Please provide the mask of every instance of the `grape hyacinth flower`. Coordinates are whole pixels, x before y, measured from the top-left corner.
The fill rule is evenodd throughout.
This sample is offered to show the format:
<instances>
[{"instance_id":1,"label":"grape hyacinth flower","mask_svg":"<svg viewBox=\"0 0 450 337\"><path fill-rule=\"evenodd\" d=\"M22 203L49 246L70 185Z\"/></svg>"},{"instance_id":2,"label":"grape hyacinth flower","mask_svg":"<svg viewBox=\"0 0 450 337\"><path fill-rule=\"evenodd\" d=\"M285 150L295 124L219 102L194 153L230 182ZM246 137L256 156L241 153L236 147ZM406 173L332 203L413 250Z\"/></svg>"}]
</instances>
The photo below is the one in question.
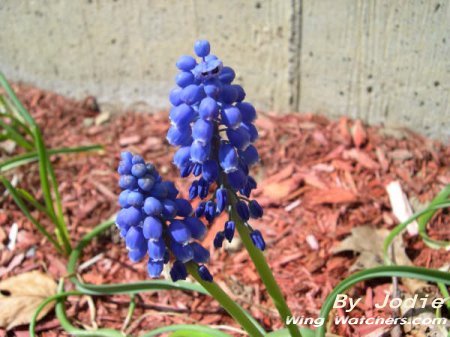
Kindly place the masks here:
<instances>
[{"instance_id":1,"label":"grape hyacinth flower","mask_svg":"<svg viewBox=\"0 0 450 337\"><path fill-rule=\"evenodd\" d=\"M120 230L120 234L125 240L130 260L136 262L142 259L148 254L148 274L152 277L159 277L163 270L164 265L173 260L170 276L175 281L187 278L185 263L192 261L199 264L198 272L205 281L212 281L212 277L205 265L209 259L209 251L194 240L201 240L205 235L206 227L197 217L193 216L193 210L189 200L177 198L179 192L171 181L163 181L153 165L145 162L141 156L126 152L122 152L118 170L120 175L119 185L122 190L119 196L119 204L121 208L116 219L116 225Z\"/></svg>"},{"instance_id":2,"label":"grape hyacinth flower","mask_svg":"<svg viewBox=\"0 0 450 337\"><path fill-rule=\"evenodd\" d=\"M233 69L223 65L221 60L210 52L210 43L205 40L198 40L194 46L194 52L201 59L197 60L191 56L181 56L176 63L179 72L175 79L177 86L170 93L169 98L172 105L170 113L171 125L166 137L170 144L179 148L175 154L173 162L178 167L181 177L186 177L192 174L196 177L189 190L189 199L198 198L205 200L213 188L211 200L201 202L195 211L197 217L204 216L208 222L212 222L214 218L226 209L230 215L232 207L250 230L252 241L257 248L264 250L265 244L261 233L253 230L247 222L251 218L260 218L263 214L263 210L256 200L249 200L251 192L257 186L256 182L249 174L249 168L259 161L259 155L253 144L258 137L258 132L254 124L256 117L256 109L249 103L244 101L246 94L241 86L233 83L236 74ZM224 225L224 231L218 232L213 244L220 248L225 238L231 242L234 235L235 225L231 219Z\"/></svg>"}]
</instances>

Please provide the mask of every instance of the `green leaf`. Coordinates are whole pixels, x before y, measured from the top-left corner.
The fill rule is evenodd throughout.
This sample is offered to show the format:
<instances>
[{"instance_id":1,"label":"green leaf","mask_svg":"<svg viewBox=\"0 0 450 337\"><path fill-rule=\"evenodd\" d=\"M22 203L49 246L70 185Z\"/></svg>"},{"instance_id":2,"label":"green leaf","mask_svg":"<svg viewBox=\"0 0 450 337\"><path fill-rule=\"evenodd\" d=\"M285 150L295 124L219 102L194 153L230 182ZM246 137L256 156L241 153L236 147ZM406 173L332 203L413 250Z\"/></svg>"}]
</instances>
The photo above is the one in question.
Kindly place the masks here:
<instances>
[{"instance_id":1,"label":"green leaf","mask_svg":"<svg viewBox=\"0 0 450 337\"><path fill-rule=\"evenodd\" d=\"M430 214L430 211L435 211L439 209L444 208L450 207L450 201L446 201L444 202L436 202L431 205L427 208L415 214L402 223L396 226L390 233L385 240L383 246L383 251L384 259L386 264L391 264L391 261L389 257L389 249L395 237L401 233L406 228L408 224L424 215Z\"/></svg>"},{"instance_id":2,"label":"green leaf","mask_svg":"<svg viewBox=\"0 0 450 337\"><path fill-rule=\"evenodd\" d=\"M24 199L34 207L38 210L42 212L53 221L55 221L55 219L52 219L51 216L46 208L40 203L29 193L26 190L18 188L17 190L16 188L17 193L19 194L22 199Z\"/></svg>"},{"instance_id":3,"label":"green leaf","mask_svg":"<svg viewBox=\"0 0 450 337\"><path fill-rule=\"evenodd\" d=\"M291 337L289 330L286 328L283 329L271 332L266 335L268 337ZM303 337L315 337L315 330L314 330L307 328L300 328L300 332L302 336Z\"/></svg>"},{"instance_id":4,"label":"green leaf","mask_svg":"<svg viewBox=\"0 0 450 337\"><path fill-rule=\"evenodd\" d=\"M6 132L7 137L18 144L18 145L27 150L31 150L33 149L33 145L27 140L23 137L17 129L0 119L0 127L3 128Z\"/></svg>"},{"instance_id":5,"label":"green leaf","mask_svg":"<svg viewBox=\"0 0 450 337\"><path fill-rule=\"evenodd\" d=\"M36 227L55 247L61 254L62 248L59 244L45 228L33 217L22 199L17 191L6 178L0 175L0 180L11 195L17 205L28 219L33 223Z\"/></svg>"},{"instance_id":6,"label":"green leaf","mask_svg":"<svg viewBox=\"0 0 450 337\"><path fill-rule=\"evenodd\" d=\"M148 291L171 290L194 291L202 294L209 295L205 289L201 285L185 281L179 281L175 282L162 280L152 280L137 282L99 285L87 284L71 278L71 281L76 284L78 290L90 295L102 295L125 294L136 294L142 292Z\"/></svg>"},{"instance_id":7,"label":"green leaf","mask_svg":"<svg viewBox=\"0 0 450 337\"><path fill-rule=\"evenodd\" d=\"M0 163L0 172L4 172L11 169L33 162L37 161L39 158L36 152L27 152L29 153L22 154L6 160ZM99 145L92 145L88 146L82 146L69 148L65 148L49 149L48 152L49 155L65 154L85 152L98 151L103 148Z\"/></svg>"},{"instance_id":8,"label":"green leaf","mask_svg":"<svg viewBox=\"0 0 450 337\"><path fill-rule=\"evenodd\" d=\"M54 171L49 159L49 155L42 136L41 130L30 114L25 108L17 97L3 74L0 72L0 84L5 90L18 113L30 127L36 149L39 162L39 172L41 189L44 197L46 207L52 219L56 219L55 225L56 227L57 238L62 242L66 254L70 254L72 249L69 235L62 211L62 206ZM52 191L53 189L54 200L52 196ZM0 125L4 127L6 126L1 124L1 120ZM10 129L7 133L11 134ZM56 207L57 213L55 210L55 203Z\"/></svg>"},{"instance_id":9,"label":"green leaf","mask_svg":"<svg viewBox=\"0 0 450 337\"><path fill-rule=\"evenodd\" d=\"M139 336L142 337L148 337L157 336L163 333L174 331L176 331L169 336L172 337L230 337L230 335L218 330L212 328L208 326L197 325L181 324L172 325L160 328L145 333Z\"/></svg>"},{"instance_id":10,"label":"green leaf","mask_svg":"<svg viewBox=\"0 0 450 337\"><path fill-rule=\"evenodd\" d=\"M426 227L429 221L433 216L437 210L433 210L432 207L449 201L448 199L450 195L450 184L445 186L437 196L433 199L428 208L430 211L424 214L417 219L419 229L419 233L422 238L426 244L430 247L435 249L446 248L450 248L450 242L448 241L435 240L429 237L426 230Z\"/></svg>"},{"instance_id":11,"label":"green leaf","mask_svg":"<svg viewBox=\"0 0 450 337\"><path fill-rule=\"evenodd\" d=\"M64 247L65 253L70 254L72 249L68 232L64 219L60 213L56 214L54 202L51 191L53 189L56 201L55 202L59 210L61 207L59 194L56 182L54 178L54 174L44 142L40 129L36 125L31 128L35 139L35 144L39 160L39 172L41 188L44 198L46 207L52 218L56 218L57 222L55 223L57 235ZM52 185L49 180L49 176L53 183Z\"/></svg>"},{"instance_id":12,"label":"green leaf","mask_svg":"<svg viewBox=\"0 0 450 337\"><path fill-rule=\"evenodd\" d=\"M1 117L5 117L8 118L14 123L20 126L25 132L31 136L32 136L31 130L29 128L23 121L23 119L6 96L0 95L0 104L4 109L4 110L0 115Z\"/></svg>"},{"instance_id":13,"label":"green leaf","mask_svg":"<svg viewBox=\"0 0 450 337\"><path fill-rule=\"evenodd\" d=\"M36 125L35 121L34 120L29 113L25 108L17 97L12 89L3 73L0 72L0 85L3 87L14 106L17 110L20 115L30 127Z\"/></svg>"}]
</instances>

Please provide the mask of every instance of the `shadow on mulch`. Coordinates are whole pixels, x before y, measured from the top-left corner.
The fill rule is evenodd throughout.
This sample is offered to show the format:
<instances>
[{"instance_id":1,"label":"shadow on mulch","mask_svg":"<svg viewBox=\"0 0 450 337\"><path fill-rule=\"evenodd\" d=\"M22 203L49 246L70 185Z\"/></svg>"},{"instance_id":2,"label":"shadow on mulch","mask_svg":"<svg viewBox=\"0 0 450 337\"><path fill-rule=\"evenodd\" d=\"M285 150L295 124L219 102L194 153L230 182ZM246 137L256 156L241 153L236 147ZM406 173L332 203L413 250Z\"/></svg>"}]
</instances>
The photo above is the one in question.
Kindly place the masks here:
<instances>
[{"instance_id":1,"label":"shadow on mulch","mask_svg":"<svg viewBox=\"0 0 450 337\"><path fill-rule=\"evenodd\" d=\"M405 130L363 126L360 122L343 118L333 122L322 116L306 114L276 116L261 114L256 123L260 133L257 144L262 160L254 172L260 186L253 195L266 207L263 219L253 224L264 233L268 246L266 256L294 314L300 316L316 317L324 300L335 285L349 274L348 270L355 260L355 254L331 254L330 249L348 235L354 226L369 225L378 228L392 228L398 223L392 213L385 187L391 181L398 180L408 197L418 203L426 203L446 184L450 183L450 147ZM18 95L42 128L48 147L54 147L103 144L105 149L101 153L57 156L52 159L60 186L64 209L74 242L117 211L116 198L118 193L116 168L120 151L127 150L142 154L145 159L156 164L165 179L175 179L180 191L186 191L190 181L179 179L171 160L174 151L164 139L169 125L167 113L143 114L131 112L110 118L103 112L101 117L93 98L78 102L28 86L17 86ZM224 225L220 219L213 224L204 244L211 249L211 271L218 282L268 329L277 329L282 325L246 253L236 246L227 251L216 251L212 246L213 233ZM128 330L133 334L175 323L195 323L236 326L214 301L203 296L180 292L159 292L139 295L137 308ZM58 278L65 275L65 259L58 256L24 217L9 197L2 201L0 212L0 238L6 243L10 225L18 223L19 233L14 251L0 250L0 274L2 279L28 270L41 269ZM115 232L111 231L86 249L83 262L100 255L100 259L82 271L83 280L97 284L147 279L145 263L131 264L128 260L125 247ZM96 306L95 323L99 326L121 328L127 311L128 296L94 298ZM450 252L430 250L417 238L405 237L406 250L415 265L436 268L450 261ZM14 171L19 186L27 188L41 199L38 170L35 164ZM67 310L73 321L86 326L93 326L86 298L70 298ZM450 240L448 226L449 214L441 211L429 225L429 235ZM44 336L64 335L58 329L55 317L51 314L37 326ZM351 293L365 296L386 288L388 281L360 284ZM337 334L356 337L362 333L357 327L339 326ZM15 336L27 336L23 328L14 331ZM360 312L371 309L361 306Z\"/></svg>"}]
</instances>

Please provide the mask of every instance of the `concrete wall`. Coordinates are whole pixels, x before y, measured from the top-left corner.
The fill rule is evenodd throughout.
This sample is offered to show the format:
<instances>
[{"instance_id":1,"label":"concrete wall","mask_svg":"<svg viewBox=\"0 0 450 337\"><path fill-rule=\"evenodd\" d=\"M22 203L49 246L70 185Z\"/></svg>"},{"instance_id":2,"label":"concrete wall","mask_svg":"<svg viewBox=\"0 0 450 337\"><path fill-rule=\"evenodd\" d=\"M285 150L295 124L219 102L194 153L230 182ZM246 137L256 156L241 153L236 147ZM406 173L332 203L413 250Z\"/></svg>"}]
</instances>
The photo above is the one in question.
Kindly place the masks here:
<instances>
[{"instance_id":1,"label":"concrete wall","mask_svg":"<svg viewBox=\"0 0 450 337\"><path fill-rule=\"evenodd\" d=\"M103 0L0 0L0 68L11 80L28 82L77 98L90 94L97 96L99 100L127 108L142 107L154 110L168 107L167 95L176 72L174 64L180 54L192 53L192 44L198 37L211 40L213 52L234 68L250 99L260 110L321 112L331 116L346 115L360 117L369 122L408 126L442 139L450 135L449 81L450 67L450 2L442 0L431 1L313 0Z\"/></svg>"}]
</instances>

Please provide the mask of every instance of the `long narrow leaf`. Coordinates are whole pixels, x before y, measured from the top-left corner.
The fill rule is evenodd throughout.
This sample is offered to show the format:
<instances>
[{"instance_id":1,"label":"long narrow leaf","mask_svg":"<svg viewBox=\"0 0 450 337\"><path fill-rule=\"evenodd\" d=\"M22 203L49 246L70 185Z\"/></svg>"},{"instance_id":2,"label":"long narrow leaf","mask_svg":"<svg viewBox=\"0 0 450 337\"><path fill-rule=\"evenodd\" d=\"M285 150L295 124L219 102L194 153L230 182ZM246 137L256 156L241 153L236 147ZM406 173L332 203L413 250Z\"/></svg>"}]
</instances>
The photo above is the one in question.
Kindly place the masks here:
<instances>
[{"instance_id":1,"label":"long narrow leaf","mask_svg":"<svg viewBox=\"0 0 450 337\"><path fill-rule=\"evenodd\" d=\"M426 268L405 266L383 266L369 269L353 274L338 284L328 296L325 301L322 307L320 315L324 320L326 322L330 312L332 309L337 295L344 292L357 283L366 280L387 277L415 278L431 282L439 283L450 284L450 273L440 271ZM316 336L321 337L325 336L325 328L326 324L325 323L316 330Z\"/></svg>"},{"instance_id":2,"label":"long narrow leaf","mask_svg":"<svg viewBox=\"0 0 450 337\"><path fill-rule=\"evenodd\" d=\"M283 329L271 332L266 335L268 337L289 337L291 336L289 330L286 328ZM307 328L300 328L300 330L302 337L314 337L315 335L315 330L314 330Z\"/></svg>"},{"instance_id":3,"label":"long narrow leaf","mask_svg":"<svg viewBox=\"0 0 450 337\"><path fill-rule=\"evenodd\" d=\"M230 335L221 331L212 328L208 326L200 325L180 324L158 328L140 335L140 337L151 337L160 335L164 333L175 331L175 333L171 334L170 337L230 337Z\"/></svg>"},{"instance_id":4,"label":"long narrow leaf","mask_svg":"<svg viewBox=\"0 0 450 337\"><path fill-rule=\"evenodd\" d=\"M19 194L22 199L24 199L34 207L38 210L42 212L54 222L57 220L52 218L45 206L40 203L29 193L26 190L22 189L18 188L20 189L16 189L17 193Z\"/></svg>"},{"instance_id":5,"label":"long narrow leaf","mask_svg":"<svg viewBox=\"0 0 450 337\"><path fill-rule=\"evenodd\" d=\"M120 331L112 329L108 329L84 330L76 327L71 324L67 317L64 303L63 298L56 303L55 311L57 317L60 322L63 329L71 335L75 336L86 337L125 337Z\"/></svg>"},{"instance_id":6,"label":"long narrow leaf","mask_svg":"<svg viewBox=\"0 0 450 337\"><path fill-rule=\"evenodd\" d=\"M2 115L12 120L16 123L21 126L21 127L25 132L31 136L32 136L32 134L30 128L23 122L23 118L21 116L17 111L12 104L7 98L7 97L0 95L0 104L4 107L5 111Z\"/></svg>"},{"instance_id":7,"label":"long narrow leaf","mask_svg":"<svg viewBox=\"0 0 450 337\"><path fill-rule=\"evenodd\" d=\"M28 219L33 223L36 227L55 247L61 254L63 251L60 245L42 225L33 217L18 193L16 190L6 178L0 175L0 180L11 195L17 205Z\"/></svg>"},{"instance_id":8,"label":"long narrow leaf","mask_svg":"<svg viewBox=\"0 0 450 337\"><path fill-rule=\"evenodd\" d=\"M433 216L437 210L431 210L417 219L419 229L419 233L422 238L426 244L430 247L435 249L444 248L450 247L450 242L446 241L439 240L435 240L429 237L427 233L426 227L428 223ZM450 184L445 186L443 190L436 196L430 204L429 207L432 207L439 204L444 202L449 201L448 199L450 195Z\"/></svg>"},{"instance_id":9,"label":"long narrow leaf","mask_svg":"<svg viewBox=\"0 0 450 337\"><path fill-rule=\"evenodd\" d=\"M54 301L61 300L59 299L63 300L70 296L83 296L84 294L78 291L71 291L67 292L60 292L55 295L51 296L47 298L39 305L34 313L30 322L29 329L29 333L31 337L36 337L35 333L35 329L37 321L38 318L43 309L49 304Z\"/></svg>"},{"instance_id":10,"label":"long narrow leaf","mask_svg":"<svg viewBox=\"0 0 450 337\"><path fill-rule=\"evenodd\" d=\"M54 184L52 184L56 199L57 207L60 207L60 198L58 188L54 174L44 142L40 131L38 127L33 127L32 130L35 136L35 142L39 159L39 170L41 186L46 206L50 214L57 219L56 226L58 236L62 243L67 254L70 254L71 250L71 246L66 224L62 215L58 210L58 215L55 211L53 200L50 188L49 175Z\"/></svg>"},{"instance_id":11,"label":"long narrow leaf","mask_svg":"<svg viewBox=\"0 0 450 337\"><path fill-rule=\"evenodd\" d=\"M14 105L18 112L24 120L28 123L30 127L36 126L36 124L34 120L29 113L22 104L12 89L3 73L0 72L0 84L5 90L10 99Z\"/></svg>"},{"instance_id":12,"label":"long narrow leaf","mask_svg":"<svg viewBox=\"0 0 450 337\"><path fill-rule=\"evenodd\" d=\"M70 255L71 249L71 245L67 229L62 212L62 207L57 184L51 164L49 160L49 156L42 137L41 131L36 123L17 97L9 84L3 74L0 73L0 83L4 88L18 112L30 126L39 159L39 171L41 187L44 197L46 207L51 215L57 219L56 226L58 238L61 240L66 253ZM55 211L50 187L52 188L55 196L58 212L57 214ZM52 184L49 182L49 175L52 182Z\"/></svg>"},{"instance_id":13,"label":"long narrow leaf","mask_svg":"<svg viewBox=\"0 0 450 337\"><path fill-rule=\"evenodd\" d=\"M408 225L408 224L417 219L425 214L429 214L430 211L435 211L439 209L444 208L450 207L450 201L446 202L436 203L421 211L416 213L405 221L398 225L393 229L391 231L384 241L383 246L383 251L384 259L386 264L391 264L391 261L389 257L389 248L393 241L396 236L403 232L403 231Z\"/></svg>"},{"instance_id":14,"label":"long narrow leaf","mask_svg":"<svg viewBox=\"0 0 450 337\"><path fill-rule=\"evenodd\" d=\"M30 152L15 156L0 163L0 173L33 162L38 161L38 156L36 152ZM70 148L65 148L49 149L48 152L49 155L65 154L96 151L102 150L102 147L99 145L91 145L89 146L82 146Z\"/></svg>"},{"instance_id":15,"label":"long narrow leaf","mask_svg":"<svg viewBox=\"0 0 450 337\"><path fill-rule=\"evenodd\" d=\"M18 130L17 130L10 125L6 123L2 120L0 118L0 128L3 128L10 139L15 142L20 146L27 150L31 150L33 149L33 145L28 141L20 134Z\"/></svg>"},{"instance_id":16,"label":"long narrow leaf","mask_svg":"<svg viewBox=\"0 0 450 337\"><path fill-rule=\"evenodd\" d=\"M72 249L70 241L70 234L69 234L66 222L64 218L62 203L61 196L60 197L59 187L54 170L50 162L48 153L46 153L47 158L48 170L50 178L54 193L54 204L56 204L56 221L55 223L59 224L59 228L63 237L63 241L67 252L69 255Z\"/></svg>"}]
</instances>

